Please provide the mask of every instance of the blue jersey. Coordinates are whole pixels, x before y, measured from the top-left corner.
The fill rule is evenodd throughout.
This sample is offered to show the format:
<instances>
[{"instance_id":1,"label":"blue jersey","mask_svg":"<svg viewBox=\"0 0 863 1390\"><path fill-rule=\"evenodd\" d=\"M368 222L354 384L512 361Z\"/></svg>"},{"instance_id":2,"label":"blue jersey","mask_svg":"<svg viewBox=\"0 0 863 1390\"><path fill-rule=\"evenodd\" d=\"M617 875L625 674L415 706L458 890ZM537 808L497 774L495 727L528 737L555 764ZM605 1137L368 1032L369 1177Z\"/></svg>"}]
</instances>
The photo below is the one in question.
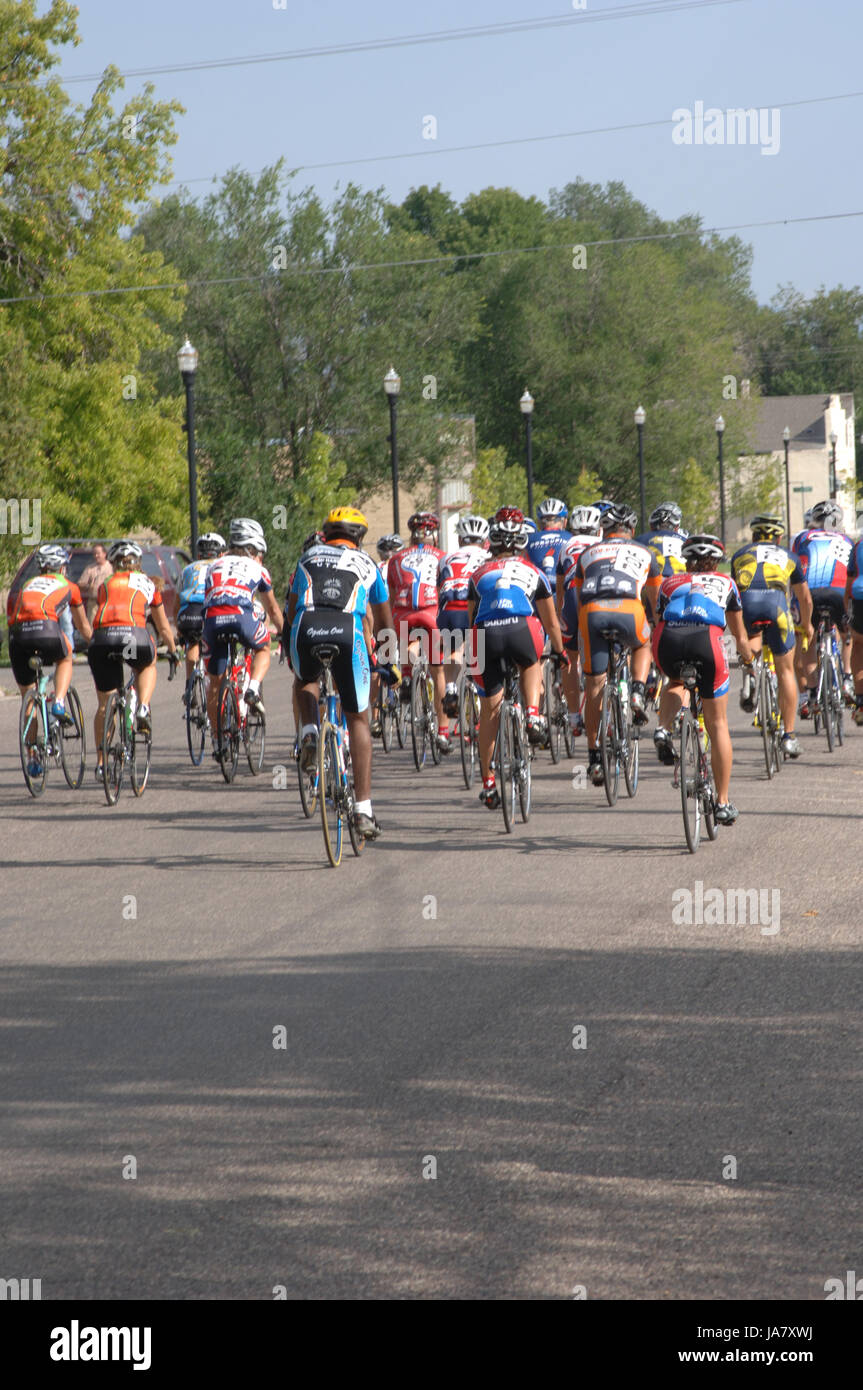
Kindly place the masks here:
<instances>
[{"instance_id":1,"label":"blue jersey","mask_svg":"<svg viewBox=\"0 0 863 1390\"><path fill-rule=\"evenodd\" d=\"M863 537L853 547L848 567L848 577L852 580L851 593L854 599L863 600Z\"/></svg>"},{"instance_id":2,"label":"blue jersey","mask_svg":"<svg viewBox=\"0 0 863 1390\"><path fill-rule=\"evenodd\" d=\"M301 556L296 569L291 589L297 598L295 621L306 611L328 609L363 617L370 603L377 604L388 602L387 587L375 561L362 551L342 544L321 544L312 547Z\"/></svg>"},{"instance_id":3,"label":"blue jersey","mask_svg":"<svg viewBox=\"0 0 863 1390\"><path fill-rule=\"evenodd\" d=\"M469 599L477 605L474 617L474 623L482 623L492 619L535 616L534 600L552 596L552 581L529 560L517 555L502 555L486 561L470 578Z\"/></svg>"},{"instance_id":4,"label":"blue jersey","mask_svg":"<svg viewBox=\"0 0 863 1390\"><path fill-rule=\"evenodd\" d=\"M663 580L659 590L658 607L659 618L669 626L696 625L714 626L724 630L726 623L726 611L741 611L741 599L737 585L733 579L720 572L681 572Z\"/></svg>"},{"instance_id":5,"label":"blue jersey","mask_svg":"<svg viewBox=\"0 0 863 1390\"><path fill-rule=\"evenodd\" d=\"M548 579L553 582L561 552L572 536L566 529L546 529L538 530L529 536L525 553L530 561L545 574Z\"/></svg>"},{"instance_id":6,"label":"blue jersey","mask_svg":"<svg viewBox=\"0 0 863 1390\"><path fill-rule=\"evenodd\" d=\"M800 568L811 590L819 588L835 588L844 592L847 578L848 566L854 545L850 538L842 533L826 531L821 529L810 529L794 539L794 546L800 562Z\"/></svg>"},{"instance_id":7,"label":"blue jersey","mask_svg":"<svg viewBox=\"0 0 863 1390\"><path fill-rule=\"evenodd\" d=\"M208 559L200 559L192 562L183 569L180 580L180 602L178 611L182 612L185 607L190 604L203 604L205 597L205 583L207 570L212 561Z\"/></svg>"}]
</instances>

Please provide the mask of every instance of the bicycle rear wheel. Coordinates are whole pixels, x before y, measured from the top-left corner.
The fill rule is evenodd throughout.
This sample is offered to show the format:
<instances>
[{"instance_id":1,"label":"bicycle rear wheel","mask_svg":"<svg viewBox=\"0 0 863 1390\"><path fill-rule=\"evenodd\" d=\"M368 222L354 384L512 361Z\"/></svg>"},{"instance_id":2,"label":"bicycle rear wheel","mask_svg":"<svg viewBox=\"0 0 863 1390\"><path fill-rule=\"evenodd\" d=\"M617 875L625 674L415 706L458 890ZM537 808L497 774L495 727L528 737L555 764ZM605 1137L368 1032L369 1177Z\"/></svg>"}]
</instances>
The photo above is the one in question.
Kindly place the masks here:
<instances>
[{"instance_id":1,"label":"bicycle rear wheel","mask_svg":"<svg viewBox=\"0 0 863 1390\"><path fill-rule=\"evenodd\" d=\"M242 732L243 742L250 770L256 777L262 770L265 752L266 732L266 716L263 711L248 708Z\"/></svg>"},{"instance_id":2,"label":"bicycle rear wheel","mask_svg":"<svg viewBox=\"0 0 863 1390\"><path fill-rule=\"evenodd\" d=\"M681 724L679 764L681 798L686 842L690 852L695 853L698 847L700 836L702 808L699 784L699 729L689 710L685 710Z\"/></svg>"},{"instance_id":3,"label":"bicycle rear wheel","mask_svg":"<svg viewBox=\"0 0 863 1390\"><path fill-rule=\"evenodd\" d=\"M397 693L397 702L395 712L395 729L399 748L404 750L407 740L407 729L408 707L407 703L402 701L400 689Z\"/></svg>"},{"instance_id":4,"label":"bicycle rear wheel","mask_svg":"<svg viewBox=\"0 0 863 1390\"><path fill-rule=\"evenodd\" d=\"M317 805L318 791L318 761L311 771L303 771L300 760L300 751L298 747L297 752L297 768L300 796L303 813L306 818L312 818Z\"/></svg>"},{"instance_id":5,"label":"bicycle rear wheel","mask_svg":"<svg viewBox=\"0 0 863 1390\"><path fill-rule=\"evenodd\" d=\"M473 784L478 763L478 727L479 723L478 696L472 681L466 678L459 685L459 702L458 719L461 759L465 786L469 791Z\"/></svg>"},{"instance_id":6,"label":"bicycle rear wheel","mask_svg":"<svg viewBox=\"0 0 863 1390\"><path fill-rule=\"evenodd\" d=\"M768 779L772 779L779 769L774 726L774 711L771 696L771 684L767 667L762 661L759 677L759 684L757 698L757 717L761 727L764 756Z\"/></svg>"},{"instance_id":7,"label":"bicycle rear wheel","mask_svg":"<svg viewBox=\"0 0 863 1390\"><path fill-rule=\"evenodd\" d=\"M186 729L190 757L194 766L201 766L205 750L207 713L204 679L199 671L195 670L187 682Z\"/></svg>"},{"instance_id":8,"label":"bicycle rear wheel","mask_svg":"<svg viewBox=\"0 0 863 1390\"><path fill-rule=\"evenodd\" d=\"M561 730L558 707L560 702L555 687L555 679L554 664L547 658L543 663L544 700L549 742L549 747L552 763L557 764L560 758Z\"/></svg>"},{"instance_id":9,"label":"bicycle rear wheel","mask_svg":"<svg viewBox=\"0 0 863 1390\"><path fill-rule=\"evenodd\" d=\"M47 776L48 755L47 730L45 724L45 704L32 690L22 702L19 717L19 750L25 782L32 796L37 797L43 792ZM31 761L35 771L30 771Z\"/></svg>"},{"instance_id":10,"label":"bicycle rear wheel","mask_svg":"<svg viewBox=\"0 0 863 1390\"><path fill-rule=\"evenodd\" d=\"M500 706L500 716L496 747L496 757L499 789L506 831L511 833L515 815L515 785L513 761L513 741L512 724L514 716L509 702L505 699Z\"/></svg>"},{"instance_id":11,"label":"bicycle rear wheel","mask_svg":"<svg viewBox=\"0 0 863 1390\"><path fill-rule=\"evenodd\" d=\"M223 777L227 783L232 783L238 767L240 737L238 701L236 691L226 676L220 682L217 721L217 743L220 753L220 764Z\"/></svg>"},{"instance_id":12,"label":"bicycle rear wheel","mask_svg":"<svg viewBox=\"0 0 863 1390\"><path fill-rule=\"evenodd\" d=\"M148 783L151 760L152 734L133 730L131 742L131 750L130 769L132 790L137 797L142 796Z\"/></svg>"},{"instance_id":13,"label":"bicycle rear wheel","mask_svg":"<svg viewBox=\"0 0 863 1390\"><path fill-rule=\"evenodd\" d=\"M395 711L389 688L385 688L382 694L382 699L380 708L381 736L383 751L387 753L391 751L393 743L393 729L395 717Z\"/></svg>"},{"instance_id":14,"label":"bicycle rear wheel","mask_svg":"<svg viewBox=\"0 0 863 1390\"><path fill-rule=\"evenodd\" d=\"M609 806L614 806L618 798L620 774L620 753L617 744L618 715L617 710L617 693L613 681L608 676L602 691L600 734L600 755L605 793Z\"/></svg>"},{"instance_id":15,"label":"bicycle rear wheel","mask_svg":"<svg viewBox=\"0 0 863 1390\"><path fill-rule=\"evenodd\" d=\"M621 722L620 740L624 755L622 759L625 782L627 793L630 798L634 798L637 792L639 776L639 738L638 731L630 722L628 731L623 730L623 712L618 704L619 715Z\"/></svg>"},{"instance_id":16,"label":"bicycle rear wheel","mask_svg":"<svg viewBox=\"0 0 863 1390\"><path fill-rule=\"evenodd\" d=\"M79 788L83 781L86 768L86 734L83 713L77 691L70 686L66 699L66 709L73 723L60 726L60 749L61 761L66 782L73 789Z\"/></svg>"},{"instance_id":17,"label":"bicycle rear wheel","mask_svg":"<svg viewBox=\"0 0 863 1390\"><path fill-rule=\"evenodd\" d=\"M344 799L345 817L347 821L350 840L353 851L356 857L360 857L366 843L364 837L360 835L355 824L355 798L352 767L348 757L347 766L347 785L342 785L342 794Z\"/></svg>"},{"instance_id":18,"label":"bicycle rear wheel","mask_svg":"<svg viewBox=\"0 0 863 1390\"><path fill-rule=\"evenodd\" d=\"M101 748L102 752L102 769L103 785L108 805L115 805L121 788L124 768L125 750L123 740L122 716L118 694L112 691L105 709Z\"/></svg>"},{"instance_id":19,"label":"bicycle rear wheel","mask_svg":"<svg viewBox=\"0 0 863 1390\"><path fill-rule=\"evenodd\" d=\"M330 722L324 722L319 733L318 764L318 789L325 846L330 865L337 868L341 861L343 834L342 800L340 784L340 770L336 729Z\"/></svg>"},{"instance_id":20,"label":"bicycle rear wheel","mask_svg":"<svg viewBox=\"0 0 863 1390\"><path fill-rule=\"evenodd\" d=\"M426 760L426 744L428 737L428 730L425 717L425 706L423 696L423 689L425 678L419 667L415 666L412 673L411 682L411 734L413 753L416 770L421 772Z\"/></svg>"},{"instance_id":21,"label":"bicycle rear wheel","mask_svg":"<svg viewBox=\"0 0 863 1390\"><path fill-rule=\"evenodd\" d=\"M574 751L574 737L570 719L570 711L566 697L562 695L563 713L564 718L563 727L564 748L567 759L571 759Z\"/></svg>"},{"instance_id":22,"label":"bicycle rear wheel","mask_svg":"<svg viewBox=\"0 0 863 1390\"><path fill-rule=\"evenodd\" d=\"M427 670L426 678L423 684L423 697L424 711L427 723L429 743L432 755L432 760L435 765L439 765L443 755L438 743L439 726L434 701L434 692L432 678Z\"/></svg>"},{"instance_id":23,"label":"bicycle rear wheel","mask_svg":"<svg viewBox=\"0 0 863 1390\"><path fill-rule=\"evenodd\" d=\"M834 714L834 724L837 744L842 747L844 743L844 698L838 669L834 666L834 679L832 685L833 706Z\"/></svg>"},{"instance_id":24,"label":"bicycle rear wheel","mask_svg":"<svg viewBox=\"0 0 863 1390\"><path fill-rule=\"evenodd\" d=\"M514 738L514 768L517 782L521 819L525 823L530 819L532 781L531 772L531 751L527 735L524 714L513 718Z\"/></svg>"},{"instance_id":25,"label":"bicycle rear wheel","mask_svg":"<svg viewBox=\"0 0 863 1390\"><path fill-rule=\"evenodd\" d=\"M835 733L833 692L833 670L829 652L826 647L822 654L820 681L820 692L823 715L824 728L829 752L834 751Z\"/></svg>"}]
</instances>

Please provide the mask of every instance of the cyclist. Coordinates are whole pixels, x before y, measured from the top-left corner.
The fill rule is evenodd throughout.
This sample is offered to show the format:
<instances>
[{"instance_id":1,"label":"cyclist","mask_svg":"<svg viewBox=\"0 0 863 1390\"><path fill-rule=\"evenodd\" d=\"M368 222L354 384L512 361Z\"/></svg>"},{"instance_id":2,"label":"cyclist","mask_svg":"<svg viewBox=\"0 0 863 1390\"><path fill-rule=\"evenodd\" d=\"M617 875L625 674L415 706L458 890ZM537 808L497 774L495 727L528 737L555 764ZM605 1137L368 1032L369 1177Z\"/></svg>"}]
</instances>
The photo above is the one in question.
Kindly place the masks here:
<instances>
[{"instance_id":1,"label":"cyclist","mask_svg":"<svg viewBox=\"0 0 863 1390\"><path fill-rule=\"evenodd\" d=\"M834 501L829 499L814 504L810 511L812 526L794 540L801 570L810 590L816 621L819 610L827 610L832 624L844 633L847 627L845 600L848 566L855 545L848 536L837 530L843 518L842 508ZM802 717L809 717L817 696L817 653L813 642L808 648L805 659L805 676L809 691L806 703L800 711ZM843 693L848 700L854 700L854 681L846 667L843 682ZM843 654L843 667L848 659Z\"/></svg>"},{"instance_id":2,"label":"cyclist","mask_svg":"<svg viewBox=\"0 0 863 1390\"><path fill-rule=\"evenodd\" d=\"M245 649L253 652L251 675L244 697L249 708L265 713L260 686L268 671L271 659L269 631L266 618L270 618L278 632L282 632L283 620L273 593L272 580L262 561L267 549L263 529L255 519L235 518L230 523L227 552L211 564L206 573L202 640L206 667L209 678L207 696L211 730L217 729L219 679L226 670L230 639L237 639ZM259 595L264 612L255 609L255 595ZM214 755L218 760L222 750L214 748Z\"/></svg>"},{"instance_id":3,"label":"cyclist","mask_svg":"<svg viewBox=\"0 0 863 1390\"><path fill-rule=\"evenodd\" d=\"M802 624L799 604L793 593L790 602L790 609L794 625L795 643L794 668L796 682L798 690L798 715L802 718L808 718L808 692L806 682L806 669L808 642ZM807 509L803 516L804 529L796 534L790 543L789 550L792 556L796 557L798 542L812 526L811 510Z\"/></svg>"},{"instance_id":4,"label":"cyclist","mask_svg":"<svg viewBox=\"0 0 863 1390\"><path fill-rule=\"evenodd\" d=\"M728 797L733 754L727 719L727 700L730 678L722 637L726 622L744 662L754 659L743 621L740 594L734 579L717 571L715 565L725 557L725 545L715 536L697 533L687 538L681 550L687 570L662 580L658 598L658 622L653 637L653 650L658 665L669 678L668 690L677 714L683 702L685 688L679 678L682 664L689 662L697 663L704 719L711 742L711 760L717 800L715 815L717 824L729 826L737 820L738 812Z\"/></svg>"},{"instance_id":5,"label":"cyclist","mask_svg":"<svg viewBox=\"0 0 863 1390\"><path fill-rule=\"evenodd\" d=\"M132 540L120 540L110 546L107 558L114 571L98 588L93 623L93 637L87 655L97 693L98 706L94 721L94 732L97 751L96 779L101 779L101 746L105 709L111 692L123 688L123 661L135 672L134 684L137 698L137 729L148 734L151 730L150 703L157 681L156 645L147 627L147 618L151 618L158 635L168 646L172 680L179 660L175 640L165 613L161 593L153 580L141 571L142 548ZM122 661L111 654L122 652Z\"/></svg>"},{"instance_id":6,"label":"cyclist","mask_svg":"<svg viewBox=\"0 0 863 1390\"><path fill-rule=\"evenodd\" d=\"M378 568L386 583L389 560L392 556L405 548L405 544L399 533L390 533L380 537L376 544L378 556Z\"/></svg>"},{"instance_id":7,"label":"cyclist","mask_svg":"<svg viewBox=\"0 0 863 1390\"><path fill-rule=\"evenodd\" d=\"M470 576L468 594L470 626L482 631L484 646L484 670L476 676L481 698L479 744L483 783L480 799L490 810L501 804L491 764L499 720L507 659L511 659L519 666L530 741L535 743L545 738L545 723L538 711L541 683L540 659L544 644L544 633L549 636L554 653L561 657L565 669L570 659L564 648L550 584L545 575L522 554L528 541L522 512L516 507L501 507L495 516L489 537L490 557Z\"/></svg>"},{"instance_id":8,"label":"cyclist","mask_svg":"<svg viewBox=\"0 0 863 1390\"><path fill-rule=\"evenodd\" d=\"M564 501L549 496L537 508L538 529L529 535L526 550L526 557L544 572L553 590L560 555L569 538L566 527L568 511Z\"/></svg>"},{"instance_id":9,"label":"cyclist","mask_svg":"<svg viewBox=\"0 0 863 1390\"><path fill-rule=\"evenodd\" d=\"M411 663L417 659L422 641L427 646L430 673L434 684L435 706L438 719L438 745L442 753L450 752L449 717L444 710L445 673L439 659L439 635L437 627L438 599L438 572L445 553L435 545L439 524L438 517L432 512L416 512L409 519L410 544L388 561L387 578L394 627L398 636L400 652ZM409 683L405 682L402 698L410 699Z\"/></svg>"},{"instance_id":10,"label":"cyclist","mask_svg":"<svg viewBox=\"0 0 863 1390\"><path fill-rule=\"evenodd\" d=\"M797 687L794 672L795 643L792 618L788 601L788 584L797 600L801 626L810 645L815 637L811 623L812 600L797 558L779 545L784 529L781 518L761 513L750 522L752 542L739 548L731 558L730 569L741 595L743 619L753 651L757 654L764 639L773 655L777 674L779 701L784 728L782 750L792 758L799 757L801 749L794 732L797 709ZM756 697L754 676L750 666L744 666L740 703L742 709L750 713L754 710ZM754 623L769 620L769 626L756 629Z\"/></svg>"},{"instance_id":11,"label":"cyclist","mask_svg":"<svg viewBox=\"0 0 863 1390\"><path fill-rule=\"evenodd\" d=\"M601 533L601 514L597 506L575 506L570 513L570 528L573 533L562 548L558 559L556 583L556 601L565 645L571 656L571 667L563 673L562 681L569 711L570 725L574 735L579 736L584 732L584 720L580 711L581 693L579 674L578 630L578 598L574 580L577 561L582 552L595 542Z\"/></svg>"},{"instance_id":12,"label":"cyclist","mask_svg":"<svg viewBox=\"0 0 863 1390\"><path fill-rule=\"evenodd\" d=\"M180 579L180 600L176 624L178 635L185 640L186 648L185 664L187 685L200 654L200 638L202 633L206 575L210 562L225 553L227 543L219 533L212 532L199 536L196 547L196 559L183 569Z\"/></svg>"},{"instance_id":13,"label":"cyclist","mask_svg":"<svg viewBox=\"0 0 863 1390\"><path fill-rule=\"evenodd\" d=\"M440 560L438 579L439 607L437 617L437 627L440 632L460 633L459 646L450 648L451 660L444 665L446 685L442 705L445 714L452 717L458 714L457 680L463 657L464 634L468 631L468 593L470 577L488 557L489 524L481 515L469 514L460 518L457 524L459 547ZM456 638L451 635L449 641L455 644Z\"/></svg>"},{"instance_id":14,"label":"cyclist","mask_svg":"<svg viewBox=\"0 0 863 1390\"><path fill-rule=\"evenodd\" d=\"M852 648L851 652L853 676L856 690L855 705L852 717L858 726L863 725L863 534L854 546L849 562L846 589L846 601L850 603Z\"/></svg>"},{"instance_id":15,"label":"cyclist","mask_svg":"<svg viewBox=\"0 0 863 1390\"><path fill-rule=\"evenodd\" d=\"M44 666L55 665L52 715L66 726L72 722L65 708L65 698L71 683L73 668L73 625L88 642L93 635L79 588L65 577L70 555L61 545L45 544L35 552L37 574L25 582L9 604L8 613L10 664L23 701L35 684L30 658L38 655ZM40 777L42 769L34 751L28 770L31 776Z\"/></svg>"},{"instance_id":16,"label":"cyclist","mask_svg":"<svg viewBox=\"0 0 863 1390\"><path fill-rule=\"evenodd\" d=\"M298 563L289 599L287 616L292 667L300 682L301 742L301 767L310 771L317 763L318 684L321 667L311 648L322 642L338 648L332 667L333 677L347 721L356 792L355 823L360 834L367 840L377 838L382 830L373 813L371 798L372 741L367 716L370 688L370 648L362 622L370 605L376 634L391 627L392 622L386 584L373 559L359 548L369 526L364 515L352 506L333 508L323 525L324 543L303 555ZM381 674L394 681L399 678L398 666L380 667Z\"/></svg>"},{"instance_id":17,"label":"cyclist","mask_svg":"<svg viewBox=\"0 0 863 1390\"><path fill-rule=\"evenodd\" d=\"M648 518L648 531L636 537L636 541L652 551L661 567L663 578L685 571L686 566L681 554L681 549L687 533L681 530L682 512L679 506L673 500L658 504Z\"/></svg>"},{"instance_id":18,"label":"cyclist","mask_svg":"<svg viewBox=\"0 0 863 1390\"><path fill-rule=\"evenodd\" d=\"M626 504L610 503L601 518L603 536L578 556L573 580L579 604L578 622L586 689L585 706L589 770L594 785L601 786L603 781L599 744L600 709L610 654L609 639L603 634L611 629L632 652L632 682L630 702L635 725L647 723L645 684L651 661L647 605L650 617L654 616L655 597L662 579L659 563L651 550L633 540L637 514Z\"/></svg>"}]
</instances>

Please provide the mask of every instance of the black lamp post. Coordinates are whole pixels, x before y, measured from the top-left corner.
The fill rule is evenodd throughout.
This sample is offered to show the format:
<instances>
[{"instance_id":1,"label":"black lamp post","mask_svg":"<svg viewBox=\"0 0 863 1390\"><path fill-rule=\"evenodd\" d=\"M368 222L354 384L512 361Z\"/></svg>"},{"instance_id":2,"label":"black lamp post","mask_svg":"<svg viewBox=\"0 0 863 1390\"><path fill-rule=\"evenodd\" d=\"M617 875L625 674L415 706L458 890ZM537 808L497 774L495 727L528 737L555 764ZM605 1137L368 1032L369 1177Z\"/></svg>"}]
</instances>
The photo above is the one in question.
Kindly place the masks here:
<instances>
[{"instance_id":1,"label":"black lamp post","mask_svg":"<svg viewBox=\"0 0 863 1390\"><path fill-rule=\"evenodd\" d=\"M532 415L534 407L534 399L527 388L518 402L525 419L526 437L527 506L529 518L533 518L533 472L532 449Z\"/></svg>"},{"instance_id":2,"label":"black lamp post","mask_svg":"<svg viewBox=\"0 0 863 1390\"><path fill-rule=\"evenodd\" d=\"M186 394L186 421L190 511L190 537L192 556L196 554L198 535L198 504L194 426L195 422L194 409L195 402L194 393L195 376L198 363L198 353L187 336L178 354L178 364Z\"/></svg>"},{"instance_id":3,"label":"black lamp post","mask_svg":"<svg viewBox=\"0 0 863 1390\"><path fill-rule=\"evenodd\" d=\"M723 438L725 426L725 422L720 413L715 420L715 428L717 436L719 477L720 509L720 536L724 545L726 538L726 526L724 472Z\"/></svg>"},{"instance_id":4,"label":"black lamp post","mask_svg":"<svg viewBox=\"0 0 863 1390\"><path fill-rule=\"evenodd\" d=\"M396 535L399 531L399 484L397 434L397 407L401 381L392 364L384 378L384 389L388 399L390 418L390 433L388 438L391 448L391 461L393 504L393 529Z\"/></svg>"},{"instance_id":5,"label":"black lamp post","mask_svg":"<svg viewBox=\"0 0 863 1390\"><path fill-rule=\"evenodd\" d=\"M643 407L639 404L634 413L634 420L638 433L639 482L640 500L640 533L644 533L646 529L646 490L644 464L644 447L643 438L646 413Z\"/></svg>"},{"instance_id":6,"label":"black lamp post","mask_svg":"<svg viewBox=\"0 0 863 1390\"><path fill-rule=\"evenodd\" d=\"M783 431L785 470L786 514L786 534L789 544L791 537L790 498L789 453L789 447L791 434L790 428L786 426Z\"/></svg>"},{"instance_id":7,"label":"black lamp post","mask_svg":"<svg viewBox=\"0 0 863 1390\"><path fill-rule=\"evenodd\" d=\"M838 436L836 432L832 431L829 437L831 448L830 469L829 492L831 500L835 500L837 488L836 483L836 449L838 440Z\"/></svg>"}]
</instances>

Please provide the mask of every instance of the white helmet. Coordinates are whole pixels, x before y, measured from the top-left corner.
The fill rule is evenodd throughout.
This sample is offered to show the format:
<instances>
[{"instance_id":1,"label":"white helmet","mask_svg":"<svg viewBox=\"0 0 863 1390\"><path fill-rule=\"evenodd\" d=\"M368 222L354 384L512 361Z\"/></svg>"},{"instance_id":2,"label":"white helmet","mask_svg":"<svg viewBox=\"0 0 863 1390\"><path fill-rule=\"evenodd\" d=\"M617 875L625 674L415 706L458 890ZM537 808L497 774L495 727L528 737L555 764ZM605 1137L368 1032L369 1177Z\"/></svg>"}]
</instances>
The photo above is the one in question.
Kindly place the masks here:
<instances>
[{"instance_id":1,"label":"white helmet","mask_svg":"<svg viewBox=\"0 0 863 1390\"><path fill-rule=\"evenodd\" d=\"M474 514L468 514L459 519L456 529L460 541L467 543L471 541L481 544L488 539L490 527L487 521L484 517Z\"/></svg>"},{"instance_id":2,"label":"white helmet","mask_svg":"<svg viewBox=\"0 0 863 1390\"><path fill-rule=\"evenodd\" d=\"M837 502L830 499L814 504L811 510L811 517L814 525L825 530L834 530L841 524L843 517L843 511Z\"/></svg>"},{"instance_id":3,"label":"white helmet","mask_svg":"<svg viewBox=\"0 0 863 1390\"><path fill-rule=\"evenodd\" d=\"M56 544L44 544L36 552L36 563L39 570L44 573L58 571L69 563L70 556L68 551L63 546Z\"/></svg>"},{"instance_id":4,"label":"white helmet","mask_svg":"<svg viewBox=\"0 0 863 1390\"><path fill-rule=\"evenodd\" d=\"M256 520L249 518L235 518L230 522L229 543L232 548L252 547L264 555L268 551L262 527Z\"/></svg>"},{"instance_id":5,"label":"white helmet","mask_svg":"<svg viewBox=\"0 0 863 1390\"><path fill-rule=\"evenodd\" d=\"M568 510L565 503L560 499L552 497L547 497L537 508L537 519L541 521L548 519L558 519L565 522L568 512Z\"/></svg>"},{"instance_id":6,"label":"white helmet","mask_svg":"<svg viewBox=\"0 0 863 1390\"><path fill-rule=\"evenodd\" d=\"M599 535L601 530L601 513L598 507L587 505L573 507L570 516L570 530L576 534L592 534Z\"/></svg>"}]
</instances>

